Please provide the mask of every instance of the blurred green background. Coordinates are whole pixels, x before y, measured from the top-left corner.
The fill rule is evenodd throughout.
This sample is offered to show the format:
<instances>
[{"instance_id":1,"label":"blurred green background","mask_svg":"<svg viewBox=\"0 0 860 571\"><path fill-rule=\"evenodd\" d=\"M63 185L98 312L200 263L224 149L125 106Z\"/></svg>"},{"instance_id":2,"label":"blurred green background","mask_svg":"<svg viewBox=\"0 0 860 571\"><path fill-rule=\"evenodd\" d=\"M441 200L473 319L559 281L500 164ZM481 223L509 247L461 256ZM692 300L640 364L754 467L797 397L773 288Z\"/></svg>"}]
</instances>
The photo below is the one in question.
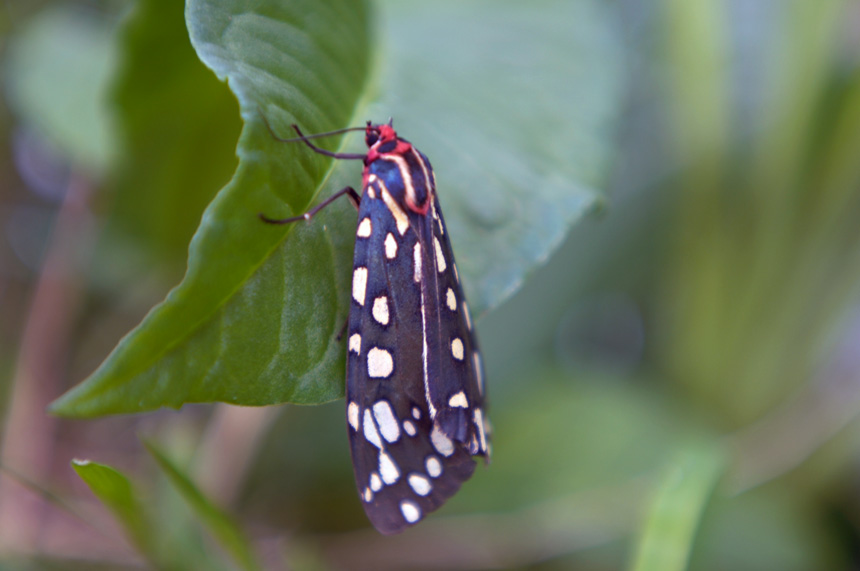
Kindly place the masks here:
<instances>
[{"instance_id":1,"label":"blurred green background","mask_svg":"<svg viewBox=\"0 0 860 571\"><path fill-rule=\"evenodd\" d=\"M61 420L44 413L47 405L91 372L183 275L190 240L206 206L234 174L241 121L236 97L202 64L189 41L181 2L50 2L7 1L0 12L3 97L0 109L0 394L4 406L0 482L0 567L11 569L255 568L278 569L855 569L860 560L860 127L860 2L844 0L633 0L530 3L528 9L509 2L380 3L368 12L373 69L360 94L359 114L394 115L402 133L422 148L451 183L467 179L474 196L441 196L468 291L482 315L477 324L489 381L493 457L441 511L399 537L385 538L368 528L353 483L341 401L309 407L238 408L220 404L90 420ZM511 51L488 50L492 29L504 30ZM432 48L441 29L471 37ZM480 181L510 189L511 195L488 196ZM519 224L493 225L513 212Z\"/></svg>"}]
</instances>

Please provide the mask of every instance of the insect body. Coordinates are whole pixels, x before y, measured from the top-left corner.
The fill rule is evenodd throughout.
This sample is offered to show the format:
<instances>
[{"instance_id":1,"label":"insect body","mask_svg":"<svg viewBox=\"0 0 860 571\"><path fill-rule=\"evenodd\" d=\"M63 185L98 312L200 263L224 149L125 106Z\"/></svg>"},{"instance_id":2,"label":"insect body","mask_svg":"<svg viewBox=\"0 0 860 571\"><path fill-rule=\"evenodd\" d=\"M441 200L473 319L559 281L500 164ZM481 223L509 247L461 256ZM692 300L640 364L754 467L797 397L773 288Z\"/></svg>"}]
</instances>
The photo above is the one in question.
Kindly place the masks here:
<instances>
[{"instance_id":1,"label":"insect body","mask_svg":"<svg viewBox=\"0 0 860 571\"><path fill-rule=\"evenodd\" d=\"M373 525L384 534L398 533L442 505L474 473L474 456L489 457L485 416L483 367L436 193L435 176L427 158L394 131L390 124L368 124L365 130L367 155L335 154L316 147L295 128L304 142L316 151L338 158L361 158L364 162L362 195L347 187L302 217L266 222L285 223L308 218L340 195L348 194L358 209L350 314L347 331L347 369L346 398L348 427L356 484L365 510Z\"/></svg>"}]
</instances>

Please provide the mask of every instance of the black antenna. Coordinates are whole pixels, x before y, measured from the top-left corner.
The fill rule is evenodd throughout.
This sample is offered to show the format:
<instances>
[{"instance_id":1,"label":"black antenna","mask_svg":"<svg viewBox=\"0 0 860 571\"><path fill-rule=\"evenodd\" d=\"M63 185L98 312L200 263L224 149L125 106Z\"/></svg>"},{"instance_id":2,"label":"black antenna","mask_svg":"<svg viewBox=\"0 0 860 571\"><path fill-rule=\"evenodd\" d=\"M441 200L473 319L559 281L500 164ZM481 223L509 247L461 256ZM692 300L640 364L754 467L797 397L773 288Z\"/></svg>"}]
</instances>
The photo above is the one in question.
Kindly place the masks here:
<instances>
[{"instance_id":1,"label":"black antenna","mask_svg":"<svg viewBox=\"0 0 860 571\"><path fill-rule=\"evenodd\" d=\"M293 142L304 141L308 139L320 138L340 134L347 132L354 131L365 130L365 127L356 127L346 128L310 135L303 135L296 125L291 126L299 133L300 137L288 138L282 138L276 133L263 112L258 107L258 110L263 121L269 131L272 138L280 142Z\"/></svg>"}]
</instances>

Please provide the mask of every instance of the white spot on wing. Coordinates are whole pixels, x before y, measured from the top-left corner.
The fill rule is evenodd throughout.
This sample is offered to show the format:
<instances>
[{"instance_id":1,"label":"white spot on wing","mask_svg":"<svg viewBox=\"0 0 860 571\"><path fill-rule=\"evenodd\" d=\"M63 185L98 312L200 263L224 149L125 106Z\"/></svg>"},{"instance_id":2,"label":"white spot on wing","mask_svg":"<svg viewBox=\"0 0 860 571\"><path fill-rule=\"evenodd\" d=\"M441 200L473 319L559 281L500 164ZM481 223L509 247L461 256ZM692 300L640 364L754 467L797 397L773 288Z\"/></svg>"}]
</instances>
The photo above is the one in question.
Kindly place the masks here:
<instances>
[{"instance_id":1,"label":"white spot on wing","mask_svg":"<svg viewBox=\"0 0 860 571\"><path fill-rule=\"evenodd\" d=\"M375 347L370 349L367 355L368 375L372 378L386 378L392 374L394 365L392 355L386 350Z\"/></svg>"},{"instance_id":2,"label":"white spot on wing","mask_svg":"<svg viewBox=\"0 0 860 571\"><path fill-rule=\"evenodd\" d=\"M468 408L468 401L465 392L461 391L451 396L448 403L450 407L457 408Z\"/></svg>"},{"instance_id":3,"label":"white spot on wing","mask_svg":"<svg viewBox=\"0 0 860 571\"><path fill-rule=\"evenodd\" d=\"M413 419L420 420L421 416L421 410L417 407L413 407L412 410Z\"/></svg>"},{"instance_id":4,"label":"white spot on wing","mask_svg":"<svg viewBox=\"0 0 860 571\"><path fill-rule=\"evenodd\" d=\"M378 473L375 472L371 473L369 481L371 490L377 492L382 489L383 486L382 481Z\"/></svg>"},{"instance_id":5,"label":"white spot on wing","mask_svg":"<svg viewBox=\"0 0 860 571\"><path fill-rule=\"evenodd\" d=\"M422 267L421 243L416 242L413 252L413 267L414 269L413 278L416 283L420 283L421 279Z\"/></svg>"},{"instance_id":6,"label":"white spot on wing","mask_svg":"<svg viewBox=\"0 0 860 571\"><path fill-rule=\"evenodd\" d=\"M445 258L439 240L434 235L434 241L436 256L437 270L439 273L443 273L446 270L447 266Z\"/></svg>"},{"instance_id":7,"label":"white spot on wing","mask_svg":"<svg viewBox=\"0 0 860 571\"><path fill-rule=\"evenodd\" d=\"M417 432L416 428L413 422L409 420L405 420L403 423L403 428L406 433L411 437L415 436Z\"/></svg>"},{"instance_id":8,"label":"white spot on wing","mask_svg":"<svg viewBox=\"0 0 860 571\"><path fill-rule=\"evenodd\" d=\"M408 483L415 493L421 496L427 496L432 490L432 485L429 479L422 475L415 473L413 473L408 476Z\"/></svg>"},{"instance_id":9,"label":"white spot on wing","mask_svg":"<svg viewBox=\"0 0 860 571\"><path fill-rule=\"evenodd\" d=\"M433 478L439 477L442 473L442 465L440 461L436 456L431 455L426 458L425 463L425 467L428 474Z\"/></svg>"},{"instance_id":10,"label":"white spot on wing","mask_svg":"<svg viewBox=\"0 0 860 571\"><path fill-rule=\"evenodd\" d=\"M354 352L360 355L361 345L361 335L358 333L354 333L349 339L349 350Z\"/></svg>"},{"instance_id":11,"label":"white spot on wing","mask_svg":"<svg viewBox=\"0 0 860 571\"><path fill-rule=\"evenodd\" d=\"M388 485L391 485L397 482L400 476L400 472L393 460L385 451L379 451L379 471L383 482Z\"/></svg>"},{"instance_id":12,"label":"white spot on wing","mask_svg":"<svg viewBox=\"0 0 860 571\"><path fill-rule=\"evenodd\" d=\"M487 448L486 437L485 433L484 424L483 413L481 408L476 408L473 413L474 417L474 423L476 426L479 439L480 443L480 450L486 454Z\"/></svg>"},{"instance_id":13,"label":"white spot on wing","mask_svg":"<svg viewBox=\"0 0 860 571\"><path fill-rule=\"evenodd\" d=\"M390 443L397 441L400 435L400 430L398 422L388 402L384 400L380 400L373 405L373 413L383 438Z\"/></svg>"},{"instance_id":14,"label":"white spot on wing","mask_svg":"<svg viewBox=\"0 0 860 571\"><path fill-rule=\"evenodd\" d=\"M401 513L406 521L411 524L415 523L420 520L422 516L420 508L414 502L407 500L402 500L400 504Z\"/></svg>"},{"instance_id":15,"label":"white spot on wing","mask_svg":"<svg viewBox=\"0 0 860 571\"><path fill-rule=\"evenodd\" d=\"M369 409L365 409L363 420L363 430L365 438L373 445L381 450L382 446L382 442L372 417Z\"/></svg>"},{"instance_id":16,"label":"white spot on wing","mask_svg":"<svg viewBox=\"0 0 860 571\"><path fill-rule=\"evenodd\" d=\"M365 487L363 498L366 503L370 503L373 499L373 493L369 487Z\"/></svg>"},{"instance_id":17,"label":"white spot on wing","mask_svg":"<svg viewBox=\"0 0 860 571\"><path fill-rule=\"evenodd\" d=\"M382 192L382 198L395 220L398 231L403 236L409 227L409 222L408 217L383 185Z\"/></svg>"},{"instance_id":18,"label":"white spot on wing","mask_svg":"<svg viewBox=\"0 0 860 571\"><path fill-rule=\"evenodd\" d=\"M385 254L388 259L393 259L397 256L398 245L396 240L393 234L389 232L386 237L384 244L385 250Z\"/></svg>"},{"instance_id":19,"label":"white spot on wing","mask_svg":"<svg viewBox=\"0 0 860 571\"><path fill-rule=\"evenodd\" d=\"M358 238L367 238L371 236L372 230L372 223L370 218L367 217L362 220L358 226L356 234Z\"/></svg>"},{"instance_id":20,"label":"white spot on wing","mask_svg":"<svg viewBox=\"0 0 860 571\"><path fill-rule=\"evenodd\" d=\"M456 263L454 264L453 265L453 269L456 281L457 281L458 285L460 281L459 279L459 276L457 267Z\"/></svg>"},{"instance_id":21,"label":"white spot on wing","mask_svg":"<svg viewBox=\"0 0 860 571\"><path fill-rule=\"evenodd\" d=\"M406 161L405 156L398 153L391 153L386 155L386 159L395 164L401 175L401 179L405 192L406 200L407 204L417 204L417 199L412 174L412 170ZM412 152L413 157L423 166L423 162L413 147Z\"/></svg>"},{"instance_id":22,"label":"white spot on wing","mask_svg":"<svg viewBox=\"0 0 860 571\"><path fill-rule=\"evenodd\" d=\"M448 287L446 294L446 301L448 308L452 311L456 311L457 307L456 296L452 288Z\"/></svg>"},{"instance_id":23,"label":"white spot on wing","mask_svg":"<svg viewBox=\"0 0 860 571\"><path fill-rule=\"evenodd\" d=\"M387 325L389 322L389 311L388 300L386 296L380 296L375 299L372 310L372 315L377 322L383 325Z\"/></svg>"},{"instance_id":24,"label":"white spot on wing","mask_svg":"<svg viewBox=\"0 0 860 571\"><path fill-rule=\"evenodd\" d=\"M431 398L430 393L429 364L429 353L427 339L427 317L425 309L425 297L424 288L421 288L421 298L422 336L422 354L423 376L422 380L424 386L426 402L428 406L430 419L435 419L436 411Z\"/></svg>"},{"instance_id":25,"label":"white spot on wing","mask_svg":"<svg viewBox=\"0 0 860 571\"><path fill-rule=\"evenodd\" d=\"M464 358L464 348L462 340L459 338L454 338L451 343L451 349L453 357L461 362Z\"/></svg>"},{"instance_id":26,"label":"white spot on wing","mask_svg":"<svg viewBox=\"0 0 860 571\"><path fill-rule=\"evenodd\" d=\"M431 435L431 441L435 449L441 454L446 457L451 456L454 452L454 446L452 440L440 430L438 426L434 425Z\"/></svg>"},{"instance_id":27,"label":"white spot on wing","mask_svg":"<svg viewBox=\"0 0 860 571\"><path fill-rule=\"evenodd\" d=\"M349 425L353 428L353 430L357 431L359 426L359 407L357 403L353 401L349 403L347 412Z\"/></svg>"},{"instance_id":28,"label":"white spot on wing","mask_svg":"<svg viewBox=\"0 0 860 571\"><path fill-rule=\"evenodd\" d=\"M366 267L358 267L354 270L352 286L352 295L356 302L363 306L365 302L365 297L367 281L368 271Z\"/></svg>"}]
</instances>

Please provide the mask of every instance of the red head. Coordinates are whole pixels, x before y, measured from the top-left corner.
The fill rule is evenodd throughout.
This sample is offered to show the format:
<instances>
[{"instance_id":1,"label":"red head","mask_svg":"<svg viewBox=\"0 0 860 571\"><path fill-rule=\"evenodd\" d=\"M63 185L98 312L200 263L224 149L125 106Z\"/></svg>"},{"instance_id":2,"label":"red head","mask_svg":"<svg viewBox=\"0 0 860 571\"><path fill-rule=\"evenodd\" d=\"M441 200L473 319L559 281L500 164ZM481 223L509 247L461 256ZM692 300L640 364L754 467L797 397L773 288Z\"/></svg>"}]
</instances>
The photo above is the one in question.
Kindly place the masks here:
<instances>
[{"instance_id":1,"label":"red head","mask_svg":"<svg viewBox=\"0 0 860 571\"><path fill-rule=\"evenodd\" d=\"M366 135L365 137L366 143L369 148L375 145L381 145L397 139L397 135L390 122L387 124L373 124L368 120L366 128Z\"/></svg>"},{"instance_id":2,"label":"red head","mask_svg":"<svg viewBox=\"0 0 860 571\"><path fill-rule=\"evenodd\" d=\"M412 147L410 143L398 137L396 132L393 128L391 119L388 124L372 124L369 120L366 127L365 141L369 149L365 159L365 164L370 164L382 155L397 154L402 155L410 151Z\"/></svg>"}]
</instances>

